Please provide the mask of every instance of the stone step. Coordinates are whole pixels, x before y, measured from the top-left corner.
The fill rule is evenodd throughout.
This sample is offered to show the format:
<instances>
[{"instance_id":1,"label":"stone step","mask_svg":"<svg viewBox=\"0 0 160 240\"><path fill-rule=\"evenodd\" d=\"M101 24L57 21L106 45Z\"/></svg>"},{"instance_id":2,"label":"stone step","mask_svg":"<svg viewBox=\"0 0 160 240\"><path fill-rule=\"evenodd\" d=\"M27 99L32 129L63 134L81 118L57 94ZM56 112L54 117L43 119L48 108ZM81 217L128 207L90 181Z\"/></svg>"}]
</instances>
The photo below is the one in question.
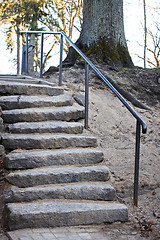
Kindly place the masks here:
<instances>
[{"instance_id":1,"label":"stone step","mask_svg":"<svg viewBox=\"0 0 160 240\"><path fill-rule=\"evenodd\" d=\"M5 123L27 122L31 122L55 120L59 120L66 121L75 120L79 119L84 118L84 107L80 106L70 106L66 107L57 107L35 108L18 109L10 110L4 110L2 113L2 119L3 117Z\"/></svg>"},{"instance_id":2,"label":"stone step","mask_svg":"<svg viewBox=\"0 0 160 240\"><path fill-rule=\"evenodd\" d=\"M14 82L14 83L18 82L19 83L36 84L50 85L51 86L56 85L53 83L51 83L47 81L40 79L33 78L29 76L15 76L11 75L13 76L10 75L6 76L8 75L4 76L0 75L0 81ZM57 80L57 84L58 86L58 82Z\"/></svg>"},{"instance_id":3,"label":"stone step","mask_svg":"<svg viewBox=\"0 0 160 240\"><path fill-rule=\"evenodd\" d=\"M6 155L5 160L5 167L11 169L19 169L36 168L45 166L60 165L67 165L92 164L96 164L103 161L104 157L103 153L99 150L95 149L83 148L78 148L76 149L64 149L46 150L42 149L32 150L15 150Z\"/></svg>"},{"instance_id":4,"label":"stone step","mask_svg":"<svg viewBox=\"0 0 160 240\"><path fill-rule=\"evenodd\" d=\"M58 148L79 147L97 147L97 139L94 137L87 136L81 135L62 134L56 135L48 133L49 134L6 134L2 135L2 143L5 148L6 149L13 150L18 148L25 149L54 149Z\"/></svg>"},{"instance_id":5,"label":"stone step","mask_svg":"<svg viewBox=\"0 0 160 240\"><path fill-rule=\"evenodd\" d=\"M10 133L20 133L24 134L35 133L62 133L75 134L82 133L83 131L83 124L77 122L73 122L55 121L44 121L42 122L25 122L12 124L8 125L8 129Z\"/></svg>"},{"instance_id":6,"label":"stone step","mask_svg":"<svg viewBox=\"0 0 160 240\"><path fill-rule=\"evenodd\" d=\"M39 186L27 188L20 188L13 186L10 188L4 191L4 198L5 202L24 202L33 201L41 199L67 199L96 200L109 201L113 201L115 198L115 189L111 186L104 182L79 182L77 183L58 184L54 184Z\"/></svg>"},{"instance_id":7,"label":"stone step","mask_svg":"<svg viewBox=\"0 0 160 240\"><path fill-rule=\"evenodd\" d=\"M53 184L62 183L66 183L94 181L102 181L104 182L109 180L110 174L108 168L104 165L102 165L98 164L100 165L84 166L69 166L57 167L53 166L40 168L24 170L19 170L9 173L6 177L6 179L9 183L18 187L30 187L40 185Z\"/></svg>"},{"instance_id":8,"label":"stone step","mask_svg":"<svg viewBox=\"0 0 160 240\"><path fill-rule=\"evenodd\" d=\"M48 85L37 84L19 83L4 81L0 81L0 95L45 95L54 96L59 95L63 93L63 88L59 87L52 87Z\"/></svg>"},{"instance_id":9,"label":"stone step","mask_svg":"<svg viewBox=\"0 0 160 240\"><path fill-rule=\"evenodd\" d=\"M54 106L59 107L64 106L73 105L73 99L69 95L65 95L61 94L62 95L54 96L20 96L22 95L16 96L1 96L0 99L0 106L1 106L3 110L18 109L26 108L45 107Z\"/></svg>"},{"instance_id":10,"label":"stone step","mask_svg":"<svg viewBox=\"0 0 160 240\"><path fill-rule=\"evenodd\" d=\"M71 200L58 200L60 201L52 200L40 200L42 201L37 201L30 203L8 203L6 207L6 222L9 230L21 229L25 228L29 228L56 227L67 226L96 224L100 224L108 222L111 223L117 221L123 221L123 222L128 220L128 213L127 208L125 205L112 202L100 201L93 201L81 200L77 201Z\"/></svg>"}]
</instances>

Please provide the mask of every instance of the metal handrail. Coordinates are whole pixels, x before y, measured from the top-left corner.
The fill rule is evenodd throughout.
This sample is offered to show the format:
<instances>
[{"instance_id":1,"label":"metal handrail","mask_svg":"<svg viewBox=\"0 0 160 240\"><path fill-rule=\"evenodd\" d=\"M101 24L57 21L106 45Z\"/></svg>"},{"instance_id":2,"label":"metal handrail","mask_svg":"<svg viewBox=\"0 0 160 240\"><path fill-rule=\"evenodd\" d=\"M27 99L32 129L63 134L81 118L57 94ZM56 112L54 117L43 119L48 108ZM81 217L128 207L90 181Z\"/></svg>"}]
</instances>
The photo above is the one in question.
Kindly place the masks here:
<instances>
[{"instance_id":1,"label":"metal handrail","mask_svg":"<svg viewBox=\"0 0 160 240\"><path fill-rule=\"evenodd\" d=\"M26 31L28 32L23 31L22 34L25 33L27 41L26 45L28 46L28 34L41 34L41 60L40 73L40 77L42 77L43 52L43 34L59 34L61 35L60 48L60 53L59 74L59 85L63 84L62 83L62 66L63 46L63 37L66 39L75 50L85 61L85 128L88 129L88 109L89 89L89 66L93 69L96 74L104 81L111 90L118 98L128 110L134 117L137 121L136 126L136 136L135 157L135 162L134 183L134 205L138 207L138 191L139 171L139 167L140 147L140 141L141 125L142 127L142 132L144 135L147 131L147 126L146 124L134 110L125 100L121 95L112 85L109 81L111 77L107 76L105 77L95 66L82 52L66 35L64 32L56 32L34 31ZM28 70L28 66L26 69ZM28 55L27 58L28 60Z\"/></svg>"},{"instance_id":2,"label":"metal handrail","mask_svg":"<svg viewBox=\"0 0 160 240\"><path fill-rule=\"evenodd\" d=\"M62 34L72 46L79 54L89 65L94 71L108 86L112 91L113 92L114 92L119 99L126 107L131 113L140 123L142 126L142 132L145 133L146 133L147 129L147 127L145 123L138 115L130 106L119 93L112 85L112 84L106 79L110 77L107 76L106 78L95 66L82 52L63 32L62 33Z\"/></svg>"},{"instance_id":3,"label":"metal handrail","mask_svg":"<svg viewBox=\"0 0 160 240\"><path fill-rule=\"evenodd\" d=\"M41 53L40 68L40 77L44 76L43 75L42 72L43 74L43 51L44 39L43 35L46 34L61 35L61 32L57 32L45 31L21 31L20 34L23 35L21 34L26 34L26 53L25 60L26 64L25 69L25 73L28 73L28 46L29 48L28 43L28 35L31 34L40 34L41 36Z\"/></svg>"}]
</instances>

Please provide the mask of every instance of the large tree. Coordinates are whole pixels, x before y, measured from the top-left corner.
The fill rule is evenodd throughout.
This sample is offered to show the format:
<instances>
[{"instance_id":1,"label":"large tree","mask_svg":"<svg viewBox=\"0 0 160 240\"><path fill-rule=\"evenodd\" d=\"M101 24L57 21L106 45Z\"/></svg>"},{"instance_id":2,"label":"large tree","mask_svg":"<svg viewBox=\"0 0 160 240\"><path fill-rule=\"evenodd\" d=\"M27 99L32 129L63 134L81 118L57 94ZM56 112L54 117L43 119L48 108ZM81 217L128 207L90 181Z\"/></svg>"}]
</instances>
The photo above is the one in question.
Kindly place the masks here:
<instances>
[{"instance_id":1,"label":"large tree","mask_svg":"<svg viewBox=\"0 0 160 240\"><path fill-rule=\"evenodd\" d=\"M133 66L133 64L129 54L126 41L124 32L123 9L123 0L83 0L83 22L82 29L79 40L78 39L77 44L83 52L87 54L87 56L93 56L99 61L107 63L113 65L118 65L122 66L129 67ZM71 50L67 59L67 61L72 61L76 59L72 55L72 50Z\"/></svg>"}]
</instances>

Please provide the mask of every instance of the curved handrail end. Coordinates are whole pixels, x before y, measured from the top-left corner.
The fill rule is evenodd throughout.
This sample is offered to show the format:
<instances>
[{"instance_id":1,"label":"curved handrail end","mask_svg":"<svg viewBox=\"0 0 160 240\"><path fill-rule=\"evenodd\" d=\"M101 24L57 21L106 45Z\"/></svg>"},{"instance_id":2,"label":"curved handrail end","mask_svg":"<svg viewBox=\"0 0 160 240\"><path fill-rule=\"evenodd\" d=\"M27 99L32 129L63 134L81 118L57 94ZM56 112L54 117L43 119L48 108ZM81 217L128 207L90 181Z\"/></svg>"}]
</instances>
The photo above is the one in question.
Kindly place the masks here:
<instances>
[{"instance_id":1,"label":"curved handrail end","mask_svg":"<svg viewBox=\"0 0 160 240\"><path fill-rule=\"evenodd\" d=\"M143 122L142 129L142 133L145 134L146 134L147 130L147 125L144 123Z\"/></svg>"}]
</instances>

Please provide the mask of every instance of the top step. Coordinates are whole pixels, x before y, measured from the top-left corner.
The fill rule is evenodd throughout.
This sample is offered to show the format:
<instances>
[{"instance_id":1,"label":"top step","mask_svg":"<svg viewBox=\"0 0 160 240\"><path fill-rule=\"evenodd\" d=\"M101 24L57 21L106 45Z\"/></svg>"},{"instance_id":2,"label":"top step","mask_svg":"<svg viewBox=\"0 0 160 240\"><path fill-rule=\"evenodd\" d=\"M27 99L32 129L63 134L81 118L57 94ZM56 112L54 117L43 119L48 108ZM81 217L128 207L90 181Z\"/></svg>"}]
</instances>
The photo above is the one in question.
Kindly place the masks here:
<instances>
[{"instance_id":1,"label":"top step","mask_svg":"<svg viewBox=\"0 0 160 240\"><path fill-rule=\"evenodd\" d=\"M59 95L63 93L63 89L60 87L53 87L46 85L38 84L20 83L4 81L0 81L0 95L36 95L42 95L55 96Z\"/></svg>"},{"instance_id":2,"label":"top step","mask_svg":"<svg viewBox=\"0 0 160 240\"><path fill-rule=\"evenodd\" d=\"M0 81L15 82L23 83L34 84L40 84L53 86L54 84L47 81L41 79L35 78L29 76L15 75L1 75L0 73Z\"/></svg>"}]
</instances>

